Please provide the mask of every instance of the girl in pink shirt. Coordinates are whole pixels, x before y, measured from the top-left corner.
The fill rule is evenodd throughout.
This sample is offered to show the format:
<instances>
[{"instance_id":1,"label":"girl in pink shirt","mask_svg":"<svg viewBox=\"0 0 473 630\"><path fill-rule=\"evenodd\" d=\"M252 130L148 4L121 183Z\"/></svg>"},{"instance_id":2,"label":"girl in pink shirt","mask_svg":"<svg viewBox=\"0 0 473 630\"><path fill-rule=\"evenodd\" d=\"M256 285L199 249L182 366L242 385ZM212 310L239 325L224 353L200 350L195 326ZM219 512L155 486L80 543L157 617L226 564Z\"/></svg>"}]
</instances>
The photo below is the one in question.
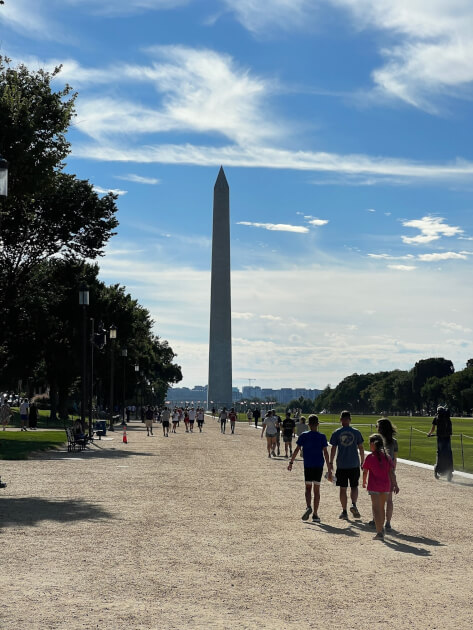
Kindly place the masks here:
<instances>
[{"instance_id":1,"label":"girl in pink shirt","mask_svg":"<svg viewBox=\"0 0 473 630\"><path fill-rule=\"evenodd\" d=\"M365 458L363 466L363 488L367 488L368 492L371 496L373 512L377 533L374 540L384 540L384 531L383 533L385 503L388 495L391 489L396 495L399 491L394 470L394 464L390 456L386 453L382 436L379 434L374 434L369 437L371 453Z\"/></svg>"}]
</instances>

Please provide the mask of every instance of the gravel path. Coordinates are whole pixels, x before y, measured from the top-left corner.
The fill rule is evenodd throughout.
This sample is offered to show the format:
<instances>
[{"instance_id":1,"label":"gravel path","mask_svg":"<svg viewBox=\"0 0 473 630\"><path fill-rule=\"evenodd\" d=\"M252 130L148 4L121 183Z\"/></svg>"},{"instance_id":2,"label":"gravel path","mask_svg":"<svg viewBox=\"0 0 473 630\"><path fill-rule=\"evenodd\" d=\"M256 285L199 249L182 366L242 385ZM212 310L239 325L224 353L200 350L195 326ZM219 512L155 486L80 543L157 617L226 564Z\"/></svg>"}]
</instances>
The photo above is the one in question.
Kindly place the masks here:
<instances>
[{"instance_id":1,"label":"gravel path","mask_svg":"<svg viewBox=\"0 0 473 630\"><path fill-rule=\"evenodd\" d=\"M324 480L321 490L320 525L299 520L305 506L302 461L298 459L291 474L286 469L287 459L269 460L259 430L237 423L236 435L220 435L216 421L207 417L203 433L186 434L182 423L177 434L164 439L160 425L154 429L155 437L148 437L141 423L130 426L128 445L122 444L120 432L85 453L51 452L25 462L0 461L0 473L9 486L0 493L1 589L0 629L4 630L67 629L181 629L186 628L290 629L387 628L423 630L466 630L472 627L473 541L472 533L473 487L472 480L435 481L430 471L399 464L398 477L401 492L395 500L394 531L384 543L372 541L373 531L366 525L370 517L370 498L360 490L361 521L342 522L336 488Z\"/></svg>"}]
</instances>

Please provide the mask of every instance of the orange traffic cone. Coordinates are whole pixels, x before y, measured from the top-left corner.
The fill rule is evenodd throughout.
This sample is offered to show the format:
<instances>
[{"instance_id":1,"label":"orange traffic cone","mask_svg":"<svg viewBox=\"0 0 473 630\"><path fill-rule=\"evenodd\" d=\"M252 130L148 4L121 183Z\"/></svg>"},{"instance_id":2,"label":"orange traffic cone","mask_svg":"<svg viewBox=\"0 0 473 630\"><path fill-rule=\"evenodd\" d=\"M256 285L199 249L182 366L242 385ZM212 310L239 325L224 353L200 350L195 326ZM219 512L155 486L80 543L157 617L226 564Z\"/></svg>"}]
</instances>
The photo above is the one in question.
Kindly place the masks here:
<instances>
[{"instance_id":1,"label":"orange traffic cone","mask_svg":"<svg viewBox=\"0 0 473 630\"><path fill-rule=\"evenodd\" d=\"M127 438L127 429L125 424L123 427L123 443L128 443Z\"/></svg>"}]
</instances>

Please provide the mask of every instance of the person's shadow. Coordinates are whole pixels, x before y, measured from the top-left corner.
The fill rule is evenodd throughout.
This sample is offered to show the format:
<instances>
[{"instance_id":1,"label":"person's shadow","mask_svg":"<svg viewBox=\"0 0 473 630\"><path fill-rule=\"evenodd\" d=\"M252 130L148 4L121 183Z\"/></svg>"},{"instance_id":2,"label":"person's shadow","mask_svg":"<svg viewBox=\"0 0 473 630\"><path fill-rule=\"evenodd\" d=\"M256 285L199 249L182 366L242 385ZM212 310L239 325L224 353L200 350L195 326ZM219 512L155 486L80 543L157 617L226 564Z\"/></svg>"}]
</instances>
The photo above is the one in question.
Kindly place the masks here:
<instances>
[{"instance_id":1,"label":"person's shadow","mask_svg":"<svg viewBox=\"0 0 473 630\"><path fill-rule=\"evenodd\" d=\"M350 537L359 537L359 533L355 531L351 528L351 525L345 528L335 527L324 523L318 522L320 523L314 522L309 522L306 524L314 528L320 529L330 534L339 534L344 535Z\"/></svg>"},{"instance_id":2,"label":"person's shadow","mask_svg":"<svg viewBox=\"0 0 473 630\"><path fill-rule=\"evenodd\" d=\"M384 538L384 544L388 547L398 552L407 553L423 557L431 556L430 550L412 546L398 541L399 540L389 538L389 539Z\"/></svg>"}]
</instances>

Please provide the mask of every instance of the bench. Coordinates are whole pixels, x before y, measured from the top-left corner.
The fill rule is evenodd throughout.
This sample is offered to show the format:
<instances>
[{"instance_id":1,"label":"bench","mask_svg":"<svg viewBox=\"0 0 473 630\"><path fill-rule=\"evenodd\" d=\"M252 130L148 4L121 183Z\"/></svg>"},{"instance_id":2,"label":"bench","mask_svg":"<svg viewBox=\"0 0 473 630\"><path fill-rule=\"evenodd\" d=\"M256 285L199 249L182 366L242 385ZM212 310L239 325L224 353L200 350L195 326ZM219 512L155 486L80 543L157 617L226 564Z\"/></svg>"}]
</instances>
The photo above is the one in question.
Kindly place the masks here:
<instances>
[{"instance_id":1,"label":"bench","mask_svg":"<svg viewBox=\"0 0 473 630\"><path fill-rule=\"evenodd\" d=\"M80 451L85 449L88 438L87 436L81 437L77 437L73 432L72 428L66 427L65 430L68 444L67 448L69 452L74 451L75 453L77 446L79 451Z\"/></svg>"}]
</instances>

